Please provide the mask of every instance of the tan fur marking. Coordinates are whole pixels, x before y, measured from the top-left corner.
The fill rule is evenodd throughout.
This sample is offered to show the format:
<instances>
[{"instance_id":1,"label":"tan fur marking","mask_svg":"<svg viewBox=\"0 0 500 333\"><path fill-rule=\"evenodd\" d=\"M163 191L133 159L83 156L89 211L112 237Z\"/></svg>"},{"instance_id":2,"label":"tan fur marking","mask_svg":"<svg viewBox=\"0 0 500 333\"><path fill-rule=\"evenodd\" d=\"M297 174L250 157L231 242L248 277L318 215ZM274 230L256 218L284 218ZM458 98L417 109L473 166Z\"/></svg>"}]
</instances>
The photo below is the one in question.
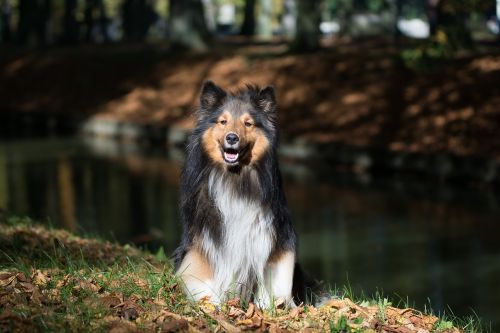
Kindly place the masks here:
<instances>
[{"instance_id":1,"label":"tan fur marking","mask_svg":"<svg viewBox=\"0 0 500 333\"><path fill-rule=\"evenodd\" d=\"M269 147L269 143L262 130L256 127L254 119L247 112L240 117L240 126L242 126L242 129L245 134L245 140L249 143L251 147L250 154L247 164L253 164L260 160ZM244 123L248 122L253 126L247 127Z\"/></svg>"},{"instance_id":2,"label":"tan fur marking","mask_svg":"<svg viewBox=\"0 0 500 333\"><path fill-rule=\"evenodd\" d=\"M269 257L268 262L270 264L274 264L280 261L283 257L289 253L288 251L273 251Z\"/></svg>"},{"instance_id":3,"label":"tan fur marking","mask_svg":"<svg viewBox=\"0 0 500 333\"><path fill-rule=\"evenodd\" d=\"M258 131L260 132L256 136L255 142L252 149L251 154L251 163L255 163L261 159L267 150L269 146L269 143L267 139L264 135L259 129Z\"/></svg>"},{"instance_id":4,"label":"tan fur marking","mask_svg":"<svg viewBox=\"0 0 500 333\"><path fill-rule=\"evenodd\" d=\"M210 127L203 135L203 146L206 152L211 159L215 162L224 163L223 157L222 157L220 149L220 145L215 135L215 127Z\"/></svg>"},{"instance_id":5,"label":"tan fur marking","mask_svg":"<svg viewBox=\"0 0 500 333\"><path fill-rule=\"evenodd\" d=\"M178 270L178 272L182 278L186 283L192 280L205 281L211 279L213 274L208 261L205 256L201 254L198 250L191 249L187 253L184 258Z\"/></svg>"}]
</instances>

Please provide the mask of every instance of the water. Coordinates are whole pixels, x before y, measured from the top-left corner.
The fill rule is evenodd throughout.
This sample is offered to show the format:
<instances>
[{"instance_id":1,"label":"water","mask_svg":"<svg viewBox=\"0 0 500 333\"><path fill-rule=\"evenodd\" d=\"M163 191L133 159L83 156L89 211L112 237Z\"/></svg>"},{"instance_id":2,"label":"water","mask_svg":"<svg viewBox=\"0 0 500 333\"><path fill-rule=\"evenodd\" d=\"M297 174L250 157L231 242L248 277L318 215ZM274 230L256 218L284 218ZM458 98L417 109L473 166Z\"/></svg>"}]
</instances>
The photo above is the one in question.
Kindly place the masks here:
<instances>
[{"instance_id":1,"label":"water","mask_svg":"<svg viewBox=\"0 0 500 333\"><path fill-rule=\"evenodd\" d=\"M409 299L411 305L421 309L430 302L436 311L452 309L457 316L471 315L473 310L485 320L493 322L493 331L500 330L500 245L499 195L492 190L393 177L370 175L358 176L333 170L325 165L303 165L282 161L286 192L299 238L299 260L308 273L334 287L349 283L355 292L372 295L379 291L396 301ZM161 245L169 252L175 248L181 233L177 203L179 177L183 154L177 150L149 149L107 141L82 141L75 139L43 139L0 142L0 208L14 214L25 215L74 231L98 235L124 243L131 242L156 250Z\"/></svg>"}]
</instances>

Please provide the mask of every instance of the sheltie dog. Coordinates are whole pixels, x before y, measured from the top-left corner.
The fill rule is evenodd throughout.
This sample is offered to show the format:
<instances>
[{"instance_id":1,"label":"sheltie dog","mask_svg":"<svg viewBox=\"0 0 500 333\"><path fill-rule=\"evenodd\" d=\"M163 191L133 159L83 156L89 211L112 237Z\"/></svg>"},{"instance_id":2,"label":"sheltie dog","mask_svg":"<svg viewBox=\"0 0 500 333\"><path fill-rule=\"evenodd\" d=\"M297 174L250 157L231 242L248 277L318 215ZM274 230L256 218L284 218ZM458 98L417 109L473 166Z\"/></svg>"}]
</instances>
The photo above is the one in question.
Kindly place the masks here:
<instances>
[{"instance_id":1,"label":"sheltie dog","mask_svg":"<svg viewBox=\"0 0 500 333\"><path fill-rule=\"evenodd\" d=\"M184 229L181 243L174 254L177 275L183 279L186 293L196 300L207 297L216 305L233 297L254 302L262 308L269 308L278 301L293 307L292 289L295 261L296 239L282 186L282 181L277 158L277 113L274 89L269 86L263 89L250 85L234 93L227 92L208 80L202 87L196 127L190 137L181 182L181 214Z\"/></svg>"}]
</instances>

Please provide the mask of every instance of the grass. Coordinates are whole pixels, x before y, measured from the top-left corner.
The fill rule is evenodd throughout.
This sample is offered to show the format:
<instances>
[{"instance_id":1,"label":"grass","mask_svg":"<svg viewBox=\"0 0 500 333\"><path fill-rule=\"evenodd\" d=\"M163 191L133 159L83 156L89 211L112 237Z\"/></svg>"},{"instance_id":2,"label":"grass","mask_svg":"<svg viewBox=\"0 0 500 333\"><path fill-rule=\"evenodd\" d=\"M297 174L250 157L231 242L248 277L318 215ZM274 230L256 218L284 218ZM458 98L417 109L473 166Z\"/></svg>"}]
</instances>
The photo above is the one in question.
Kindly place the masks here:
<instances>
[{"instance_id":1,"label":"grass","mask_svg":"<svg viewBox=\"0 0 500 333\"><path fill-rule=\"evenodd\" d=\"M424 313L408 308L408 302L401 308L393 307L389 299L379 292L373 298L363 297L356 299L349 285L332 291L332 297L320 306L305 305L289 310L278 307L262 311L256 308L254 304L242 304L239 299L232 299L218 309L206 300L196 303L186 298L182 290L182 283L177 279L163 250L154 255L129 246L121 246L101 240L78 237L66 231L42 227L27 219L11 219L0 225L0 332L19 332L30 331L53 332L120 332L181 331L208 332L217 331L238 332L242 330L280 332L305 330L315 332L444 332L483 332L487 330L477 318L473 317L462 320L448 315L435 316L430 310Z\"/></svg>"}]
</instances>

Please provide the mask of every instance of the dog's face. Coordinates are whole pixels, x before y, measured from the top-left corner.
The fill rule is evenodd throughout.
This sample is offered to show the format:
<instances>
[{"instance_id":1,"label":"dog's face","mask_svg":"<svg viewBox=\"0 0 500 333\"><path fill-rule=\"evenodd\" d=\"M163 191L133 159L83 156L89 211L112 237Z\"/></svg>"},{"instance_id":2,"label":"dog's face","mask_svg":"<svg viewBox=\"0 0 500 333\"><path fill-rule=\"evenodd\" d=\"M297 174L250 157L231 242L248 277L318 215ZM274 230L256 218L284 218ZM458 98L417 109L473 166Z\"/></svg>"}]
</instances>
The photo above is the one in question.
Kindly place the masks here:
<instances>
[{"instance_id":1,"label":"dog's face","mask_svg":"<svg viewBox=\"0 0 500 333\"><path fill-rule=\"evenodd\" d=\"M202 143L205 151L212 161L228 168L255 164L262 158L275 142L275 128L276 112L274 91L272 87L268 87L262 90L254 87L250 87L235 94L229 94L208 80L203 86L201 96L201 108L198 121L198 126L203 125Z\"/></svg>"}]
</instances>

